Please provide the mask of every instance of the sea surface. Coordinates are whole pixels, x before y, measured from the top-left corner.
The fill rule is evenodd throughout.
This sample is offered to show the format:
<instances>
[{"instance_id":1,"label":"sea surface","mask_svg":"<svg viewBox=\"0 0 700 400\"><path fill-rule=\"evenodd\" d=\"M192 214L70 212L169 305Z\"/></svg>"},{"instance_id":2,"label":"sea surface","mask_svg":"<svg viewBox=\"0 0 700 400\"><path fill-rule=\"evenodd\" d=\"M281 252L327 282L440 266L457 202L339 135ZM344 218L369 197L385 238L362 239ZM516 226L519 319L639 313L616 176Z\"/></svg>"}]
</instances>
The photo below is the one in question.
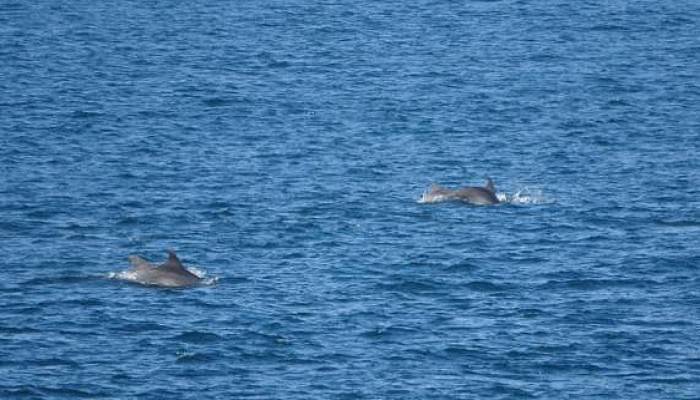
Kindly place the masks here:
<instances>
[{"instance_id":1,"label":"sea surface","mask_svg":"<svg viewBox=\"0 0 700 400\"><path fill-rule=\"evenodd\" d=\"M200 1L16 1L0 0L0 399L700 399L700 1L657 1L590 0L576 1ZM206 285L184 289L162 289L119 280L132 253L159 263L174 248L187 266L209 277ZM426 204L419 201L432 182L451 187L482 186L487 176L493 179L503 204L481 207L452 202Z\"/></svg>"}]
</instances>

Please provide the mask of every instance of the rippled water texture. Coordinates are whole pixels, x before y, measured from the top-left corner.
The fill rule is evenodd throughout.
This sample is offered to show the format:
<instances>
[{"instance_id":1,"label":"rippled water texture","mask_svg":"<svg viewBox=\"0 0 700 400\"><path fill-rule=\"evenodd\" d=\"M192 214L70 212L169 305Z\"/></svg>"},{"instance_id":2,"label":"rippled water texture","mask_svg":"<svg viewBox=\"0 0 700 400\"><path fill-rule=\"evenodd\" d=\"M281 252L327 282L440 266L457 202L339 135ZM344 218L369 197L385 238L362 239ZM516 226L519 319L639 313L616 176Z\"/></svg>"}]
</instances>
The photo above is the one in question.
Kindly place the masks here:
<instances>
[{"instance_id":1,"label":"rippled water texture","mask_svg":"<svg viewBox=\"0 0 700 400\"><path fill-rule=\"evenodd\" d=\"M698 399L700 388L700 156L700 4L696 1L384 1L380 2L128 1L0 1L0 399L203 399L513 399ZM111 278L127 269L130 253L161 261L172 247L187 264L216 280L214 285L178 290L147 287ZM481 185L490 175L504 204L483 208L450 202L420 204L421 195L433 182L450 187Z\"/></svg>"}]
</instances>

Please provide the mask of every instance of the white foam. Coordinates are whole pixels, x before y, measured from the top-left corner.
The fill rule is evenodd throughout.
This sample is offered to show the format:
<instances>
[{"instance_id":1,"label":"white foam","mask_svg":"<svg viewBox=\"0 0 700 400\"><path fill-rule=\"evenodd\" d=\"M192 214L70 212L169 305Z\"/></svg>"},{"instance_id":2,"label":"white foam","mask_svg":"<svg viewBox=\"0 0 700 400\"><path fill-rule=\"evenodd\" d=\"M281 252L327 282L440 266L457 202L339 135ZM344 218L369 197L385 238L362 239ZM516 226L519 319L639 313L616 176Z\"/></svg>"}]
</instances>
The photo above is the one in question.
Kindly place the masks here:
<instances>
[{"instance_id":1,"label":"white foam","mask_svg":"<svg viewBox=\"0 0 700 400\"><path fill-rule=\"evenodd\" d=\"M438 195L430 194L431 190L432 189L426 189L428 190L424 191L420 198L419 198L417 202L421 204L424 204L437 203L449 200L447 195Z\"/></svg>"},{"instance_id":2,"label":"white foam","mask_svg":"<svg viewBox=\"0 0 700 400\"><path fill-rule=\"evenodd\" d=\"M533 189L526 187L516 191L516 192L511 195L504 193L498 193L497 195L500 201L512 204L518 205L541 204L551 203L552 201L546 197L541 189Z\"/></svg>"},{"instance_id":3,"label":"white foam","mask_svg":"<svg viewBox=\"0 0 700 400\"><path fill-rule=\"evenodd\" d=\"M200 285L204 285L206 286L213 285L217 283L219 279L218 277L209 277L205 271L193 266L187 266L187 270L201 279L201 281Z\"/></svg>"},{"instance_id":4,"label":"white foam","mask_svg":"<svg viewBox=\"0 0 700 400\"><path fill-rule=\"evenodd\" d=\"M107 276L110 279L120 280L132 282L139 282L138 276L135 271L131 270L124 270L126 271L112 272L108 273Z\"/></svg>"},{"instance_id":5,"label":"white foam","mask_svg":"<svg viewBox=\"0 0 700 400\"><path fill-rule=\"evenodd\" d=\"M497 191L496 196L500 203L501 202L507 202L508 198L507 194L502 192L498 192Z\"/></svg>"}]
</instances>

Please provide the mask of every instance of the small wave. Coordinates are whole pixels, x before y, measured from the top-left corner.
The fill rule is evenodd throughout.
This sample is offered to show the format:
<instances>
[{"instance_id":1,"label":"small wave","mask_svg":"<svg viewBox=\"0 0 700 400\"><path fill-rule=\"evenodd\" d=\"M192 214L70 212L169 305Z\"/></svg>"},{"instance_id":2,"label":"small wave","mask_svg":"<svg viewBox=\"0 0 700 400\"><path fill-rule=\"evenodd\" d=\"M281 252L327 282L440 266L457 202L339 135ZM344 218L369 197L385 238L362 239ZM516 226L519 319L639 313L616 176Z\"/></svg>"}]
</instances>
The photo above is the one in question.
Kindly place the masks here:
<instances>
[{"instance_id":1,"label":"small wave","mask_svg":"<svg viewBox=\"0 0 700 400\"><path fill-rule=\"evenodd\" d=\"M42 331L31 327L22 327L4 326L0 326L0 333L4 335L17 335L28 334L39 333Z\"/></svg>"},{"instance_id":2,"label":"small wave","mask_svg":"<svg viewBox=\"0 0 700 400\"><path fill-rule=\"evenodd\" d=\"M25 386L7 387L3 387L3 389L0 393L9 394L18 398L85 398L91 399L106 396L106 394L101 392L90 392L76 388L62 387L53 387L33 385L23 385Z\"/></svg>"},{"instance_id":3,"label":"small wave","mask_svg":"<svg viewBox=\"0 0 700 400\"><path fill-rule=\"evenodd\" d=\"M486 281L474 281L464 285L468 288L474 291L481 292L491 293L502 292L507 292L513 288L508 285L502 284L498 284Z\"/></svg>"},{"instance_id":4,"label":"small wave","mask_svg":"<svg viewBox=\"0 0 700 400\"><path fill-rule=\"evenodd\" d=\"M215 284L219 281L219 277L208 276L205 271L193 266L187 266L187 270L195 275L202 280L200 285L206 286L210 286Z\"/></svg>"},{"instance_id":5,"label":"small wave","mask_svg":"<svg viewBox=\"0 0 700 400\"><path fill-rule=\"evenodd\" d=\"M400 279L399 281L391 283L381 283L377 285L380 289L388 291L410 294L430 294L441 289L443 285L435 281L424 279L420 280Z\"/></svg>"},{"instance_id":6,"label":"small wave","mask_svg":"<svg viewBox=\"0 0 700 400\"><path fill-rule=\"evenodd\" d=\"M226 106L230 105L234 103L234 100L232 99L223 98L219 97L214 97L203 100L204 104L209 107L219 107Z\"/></svg>"},{"instance_id":7,"label":"small wave","mask_svg":"<svg viewBox=\"0 0 700 400\"><path fill-rule=\"evenodd\" d=\"M43 277L33 278L26 281L22 284L29 286L61 285L75 284L79 284L83 283L92 279L96 279L95 275L91 277L86 275L65 275L63 276L59 276Z\"/></svg>"},{"instance_id":8,"label":"small wave","mask_svg":"<svg viewBox=\"0 0 700 400\"><path fill-rule=\"evenodd\" d=\"M691 232L695 232L700 231L700 222L693 220L679 220L660 220L653 222L658 230L670 233Z\"/></svg>"},{"instance_id":9,"label":"small wave","mask_svg":"<svg viewBox=\"0 0 700 400\"><path fill-rule=\"evenodd\" d=\"M196 363L194 364L202 363L206 363L210 362L213 358L211 355L202 353L192 352L187 351L183 350L184 351L179 351L176 355L176 363Z\"/></svg>"},{"instance_id":10,"label":"small wave","mask_svg":"<svg viewBox=\"0 0 700 400\"><path fill-rule=\"evenodd\" d=\"M587 291L593 291L611 289L623 287L636 288L644 288L658 284L656 281L648 279L585 279L555 280L551 280L541 285L541 288L548 290L557 289L565 289Z\"/></svg>"},{"instance_id":11,"label":"small wave","mask_svg":"<svg viewBox=\"0 0 700 400\"><path fill-rule=\"evenodd\" d=\"M471 271L479 268L477 263L468 261L469 260L464 260L450 265L445 268L445 271L450 272L458 272L463 273L461 272Z\"/></svg>"},{"instance_id":12,"label":"small wave","mask_svg":"<svg viewBox=\"0 0 700 400\"><path fill-rule=\"evenodd\" d=\"M700 222L693 220L659 220L654 223L665 226L682 228L689 227L693 228L700 227Z\"/></svg>"},{"instance_id":13,"label":"small wave","mask_svg":"<svg viewBox=\"0 0 700 400\"><path fill-rule=\"evenodd\" d=\"M214 333L197 331L188 331L177 336L173 338L174 340L188 343L193 344L205 344L217 342L223 339L222 337Z\"/></svg>"},{"instance_id":14,"label":"small wave","mask_svg":"<svg viewBox=\"0 0 700 400\"><path fill-rule=\"evenodd\" d=\"M406 327L390 325L385 325L383 324L365 331L361 335L368 338L379 339L385 339L398 336L406 336L418 333L418 330L410 327Z\"/></svg>"},{"instance_id":15,"label":"small wave","mask_svg":"<svg viewBox=\"0 0 700 400\"><path fill-rule=\"evenodd\" d=\"M24 364L33 365L39 367L62 367L75 368L80 367L78 363L72 360L53 357L54 358L48 358L35 360L25 361Z\"/></svg>"}]
</instances>

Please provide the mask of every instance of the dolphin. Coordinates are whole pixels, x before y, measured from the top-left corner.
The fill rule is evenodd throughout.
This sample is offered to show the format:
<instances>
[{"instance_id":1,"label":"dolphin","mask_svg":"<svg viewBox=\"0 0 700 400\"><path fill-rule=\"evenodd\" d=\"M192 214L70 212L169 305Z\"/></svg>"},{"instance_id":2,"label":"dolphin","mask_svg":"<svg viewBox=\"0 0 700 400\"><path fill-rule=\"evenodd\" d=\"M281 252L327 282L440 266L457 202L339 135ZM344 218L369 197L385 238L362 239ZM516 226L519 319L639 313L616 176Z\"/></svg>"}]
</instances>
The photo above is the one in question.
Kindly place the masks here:
<instances>
[{"instance_id":1,"label":"dolphin","mask_svg":"<svg viewBox=\"0 0 700 400\"><path fill-rule=\"evenodd\" d=\"M168 260L161 265L155 266L139 256L131 254L128 258L133 268L128 271L130 275L130 280L141 284L165 287L182 287L193 286L201 282L202 278L194 274L184 267L173 250L168 250Z\"/></svg>"},{"instance_id":2,"label":"dolphin","mask_svg":"<svg viewBox=\"0 0 700 400\"><path fill-rule=\"evenodd\" d=\"M494 205L500 202L496 195L495 187L493 181L487 177L485 187L466 187L458 189L449 189L436 184L433 184L428 192L424 193L420 201L423 203L429 203L452 200L461 201L476 205Z\"/></svg>"}]
</instances>

